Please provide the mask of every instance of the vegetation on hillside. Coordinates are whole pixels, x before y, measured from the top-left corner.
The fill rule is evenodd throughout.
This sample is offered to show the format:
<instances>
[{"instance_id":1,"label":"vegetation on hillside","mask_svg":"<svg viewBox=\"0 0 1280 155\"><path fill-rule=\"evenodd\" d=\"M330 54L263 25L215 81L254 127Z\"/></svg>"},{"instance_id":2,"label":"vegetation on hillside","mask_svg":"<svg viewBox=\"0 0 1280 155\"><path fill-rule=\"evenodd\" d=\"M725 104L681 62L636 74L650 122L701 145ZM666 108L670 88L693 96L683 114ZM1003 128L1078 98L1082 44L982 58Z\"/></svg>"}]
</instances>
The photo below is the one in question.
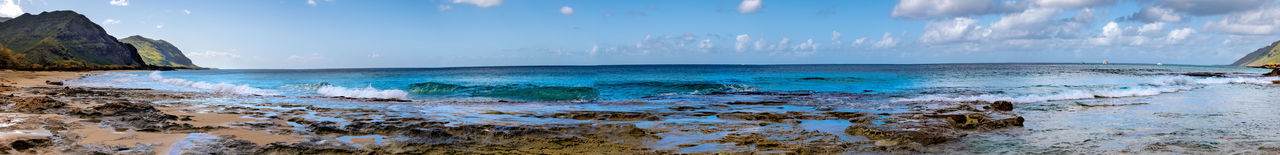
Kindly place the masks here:
<instances>
[{"instance_id":1,"label":"vegetation on hillside","mask_svg":"<svg viewBox=\"0 0 1280 155\"><path fill-rule=\"evenodd\" d=\"M1266 47L1261 48L1243 57L1231 65L1242 66L1249 66L1254 67L1261 66L1265 65L1269 63L1280 63L1280 49L1276 48L1280 41L1274 42Z\"/></svg>"},{"instance_id":2,"label":"vegetation on hillside","mask_svg":"<svg viewBox=\"0 0 1280 155\"><path fill-rule=\"evenodd\" d=\"M135 35L135 36L128 37L120 40L122 42L130 44L135 48L145 63L149 65L179 67L196 67L178 48L166 41L162 40L155 40Z\"/></svg>"},{"instance_id":3,"label":"vegetation on hillside","mask_svg":"<svg viewBox=\"0 0 1280 155\"><path fill-rule=\"evenodd\" d=\"M140 66L118 65L106 65L88 64L80 61L72 60L63 60L52 63L49 65L45 65L30 63L24 60L25 54L16 53L0 44L0 69L24 70L33 71L76 71L99 70L164 70L187 69L203 69L196 67L177 67L155 66L148 65Z\"/></svg>"},{"instance_id":4,"label":"vegetation on hillside","mask_svg":"<svg viewBox=\"0 0 1280 155\"><path fill-rule=\"evenodd\" d=\"M131 45L120 42L114 37L110 36L104 29L83 15L70 11L54 11L37 14L24 14L13 19L0 23L0 44L4 44L13 53L25 55L22 59L31 64L38 64L44 66L75 66L80 63L90 66L109 66L118 65L143 67L145 64Z\"/></svg>"}]
</instances>

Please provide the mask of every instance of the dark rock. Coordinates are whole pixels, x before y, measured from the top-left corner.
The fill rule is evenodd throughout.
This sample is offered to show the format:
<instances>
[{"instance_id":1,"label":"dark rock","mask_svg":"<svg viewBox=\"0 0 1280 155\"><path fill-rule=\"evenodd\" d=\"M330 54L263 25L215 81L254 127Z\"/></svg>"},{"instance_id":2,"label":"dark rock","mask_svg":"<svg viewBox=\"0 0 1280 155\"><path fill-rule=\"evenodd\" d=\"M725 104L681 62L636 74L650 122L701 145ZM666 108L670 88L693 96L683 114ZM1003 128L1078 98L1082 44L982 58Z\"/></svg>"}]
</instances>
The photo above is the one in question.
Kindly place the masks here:
<instances>
[{"instance_id":1,"label":"dark rock","mask_svg":"<svg viewBox=\"0 0 1280 155\"><path fill-rule=\"evenodd\" d=\"M42 96L40 97L30 97L10 99L13 104L8 109L17 112L32 113L40 113L47 110L52 109L64 107L66 104L60 101L47 97Z\"/></svg>"},{"instance_id":2,"label":"dark rock","mask_svg":"<svg viewBox=\"0 0 1280 155\"><path fill-rule=\"evenodd\" d=\"M662 115L658 114L651 113L645 112L626 112L604 111L572 111L565 113L556 113L551 115L551 117L558 118L565 118L579 120L594 120L617 121L638 121L642 120L649 121L655 121L662 120Z\"/></svg>"},{"instance_id":3,"label":"dark rock","mask_svg":"<svg viewBox=\"0 0 1280 155\"><path fill-rule=\"evenodd\" d=\"M1226 73L1218 73L1200 72L1194 72L1190 73L1185 73L1182 75L1197 77L1226 77Z\"/></svg>"},{"instance_id":4,"label":"dark rock","mask_svg":"<svg viewBox=\"0 0 1280 155\"><path fill-rule=\"evenodd\" d=\"M706 109L706 107L702 107L686 106L676 106L674 107L668 107L668 109L669 109L677 111L688 111L695 110Z\"/></svg>"},{"instance_id":5,"label":"dark rock","mask_svg":"<svg viewBox=\"0 0 1280 155\"><path fill-rule=\"evenodd\" d=\"M916 143L925 145L943 143L963 136L966 134L942 127L930 126L921 126L910 128L882 128L860 125L855 125L846 128L845 132L851 135L863 136L871 140L881 140L890 141L901 144L906 143Z\"/></svg>"},{"instance_id":6,"label":"dark rock","mask_svg":"<svg viewBox=\"0 0 1280 155\"><path fill-rule=\"evenodd\" d=\"M791 111L784 113L778 113L762 112L758 113L742 112L736 112L722 113L715 115L718 117L724 119L734 119L754 121L784 122L789 122L798 123L797 119L824 119L824 117L812 115L808 115L808 113L802 112Z\"/></svg>"},{"instance_id":7,"label":"dark rock","mask_svg":"<svg viewBox=\"0 0 1280 155\"><path fill-rule=\"evenodd\" d=\"M993 109L1001 111L1012 111L1014 108L1012 103L1008 101L995 101L989 106Z\"/></svg>"},{"instance_id":8,"label":"dark rock","mask_svg":"<svg viewBox=\"0 0 1280 155\"><path fill-rule=\"evenodd\" d=\"M1263 76L1268 76L1266 77L1275 76L1280 76L1280 69L1272 69L1274 70L1268 73L1263 74Z\"/></svg>"},{"instance_id":9,"label":"dark rock","mask_svg":"<svg viewBox=\"0 0 1280 155\"><path fill-rule=\"evenodd\" d=\"M64 85L63 82L57 81L45 81L46 84L50 85L54 85L59 86Z\"/></svg>"},{"instance_id":10,"label":"dark rock","mask_svg":"<svg viewBox=\"0 0 1280 155\"><path fill-rule=\"evenodd\" d=\"M778 101L757 101L753 102L747 101L732 101L734 102L729 102L725 104L732 105L779 105L787 103L788 102Z\"/></svg>"},{"instance_id":11,"label":"dark rock","mask_svg":"<svg viewBox=\"0 0 1280 155\"><path fill-rule=\"evenodd\" d=\"M1001 119L988 119L987 115L975 113L970 114L954 115L942 115L942 117L945 117L951 120L952 127L963 129L981 129L986 130L997 129L1007 127L1018 126L1022 126L1024 121L1022 117L1017 117Z\"/></svg>"},{"instance_id":12,"label":"dark rock","mask_svg":"<svg viewBox=\"0 0 1280 155\"><path fill-rule=\"evenodd\" d=\"M26 139L22 140L17 140L12 142L7 146L10 148L17 151L21 152L25 152L28 150L33 148L48 147L52 146L52 141L49 139Z\"/></svg>"}]
</instances>

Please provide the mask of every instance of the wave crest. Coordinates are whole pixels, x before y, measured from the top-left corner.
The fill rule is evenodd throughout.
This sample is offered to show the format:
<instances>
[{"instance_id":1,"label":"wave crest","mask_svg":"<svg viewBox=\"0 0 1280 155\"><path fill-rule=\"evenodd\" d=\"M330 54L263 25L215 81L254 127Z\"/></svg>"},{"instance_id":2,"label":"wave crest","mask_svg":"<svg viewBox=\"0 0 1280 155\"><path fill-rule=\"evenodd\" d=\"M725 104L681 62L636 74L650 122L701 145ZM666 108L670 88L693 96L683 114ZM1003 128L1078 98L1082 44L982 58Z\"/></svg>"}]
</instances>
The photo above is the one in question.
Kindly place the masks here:
<instances>
[{"instance_id":1,"label":"wave crest","mask_svg":"<svg viewBox=\"0 0 1280 155\"><path fill-rule=\"evenodd\" d=\"M393 89L385 90L381 90L374 88L370 86L365 88L350 88L327 85L317 88L317 93L325 96L338 97L367 98L396 99L407 99L408 93L402 90Z\"/></svg>"},{"instance_id":2,"label":"wave crest","mask_svg":"<svg viewBox=\"0 0 1280 155\"><path fill-rule=\"evenodd\" d=\"M154 71L147 76L147 77L153 80L172 85L194 88L198 89L209 90L215 93L226 94L255 95L279 95L275 91L264 89L255 88L247 85L239 85L227 83L213 83L197 81L189 81L184 79L172 78L164 78L159 71Z\"/></svg>"},{"instance_id":3,"label":"wave crest","mask_svg":"<svg viewBox=\"0 0 1280 155\"><path fill-rule=\"evenodd\" d=\"M927 95L910 98L893 100L896 102L909 102L942 101L960 102L969 101L1007 101L1023 103L1065 100L1091 99L1098 98L1111 98L1152 96L1160 94L1194 90L1210 85L1219 84L1271 84L1274 79L1237 77L1229 78L1194 78L1183 76L1177 76L1175 77L1163 77L1154 79L1148 83L1135 86L1126 86L1106 88L1084 89L1073 89L1061 90L1047 93L1029 94L994 94L972 95Z\"/></svg>"}]
</instances>

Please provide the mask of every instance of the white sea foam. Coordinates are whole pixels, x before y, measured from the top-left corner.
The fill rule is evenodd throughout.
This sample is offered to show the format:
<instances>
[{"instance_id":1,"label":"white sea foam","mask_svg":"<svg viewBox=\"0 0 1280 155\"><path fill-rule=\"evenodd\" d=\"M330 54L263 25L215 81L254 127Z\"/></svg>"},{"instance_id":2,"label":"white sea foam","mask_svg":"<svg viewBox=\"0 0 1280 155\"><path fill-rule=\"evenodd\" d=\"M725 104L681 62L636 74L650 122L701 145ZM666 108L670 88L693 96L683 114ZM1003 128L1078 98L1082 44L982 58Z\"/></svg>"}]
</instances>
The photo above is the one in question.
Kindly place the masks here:
<instances>
[{"instance_id":1,"label":"white sea foam","mask_svg":"<svg viewBox=\"0 0 1280 155\"><path fill-rule=\"evenodd\" d=\"M406 91L394 89L384 90L380 90L372 87L360 88L350 88L326 85L321 87L317 89L317 93L326 96L335 96L358 98L372 98L395 99L406 99L408 94Z\"/></svg>"},{"instance_id":2,"label":"white sea foam","mask_svg":"<svg viewBox=\"0 0 1280 155\"><path fill-rule=\"evenodd\" d=\"M1210 78L1195 78L1183 76L1177 76L1175 77L1162 77L1154 79L1150 83L1128 86L1120 86L1104 88L1082 89L1069 89L1054 91L1047 93L1023 94L995 94L973 95L949 95L945 94L929 95L893 100L897 102L947 101L1007 101L1023 103L1063 100L1073 100L1084 99L1152 96L1161 94L1192 90L1204 87L1208 85L1225 84L1272 84L1272 80L1280 80L1276 78L1254 77Z\"/></svg>"},{"instance_id":3,"label":"white sea foam","mask_svg":"<svg viewBox=\"0 0 1280 155\"><path fill-rule=\"evenodd\" d=\"M172 78L165 78L157 71L148 74L148 78L167 84L185 87L207 90L217 93L219 93L249 95L279 95L275 91L257 88L246 85L239 85L227 83L213 83L197 81L189 81L184 79Z\"/></svg>"}]
</instances>

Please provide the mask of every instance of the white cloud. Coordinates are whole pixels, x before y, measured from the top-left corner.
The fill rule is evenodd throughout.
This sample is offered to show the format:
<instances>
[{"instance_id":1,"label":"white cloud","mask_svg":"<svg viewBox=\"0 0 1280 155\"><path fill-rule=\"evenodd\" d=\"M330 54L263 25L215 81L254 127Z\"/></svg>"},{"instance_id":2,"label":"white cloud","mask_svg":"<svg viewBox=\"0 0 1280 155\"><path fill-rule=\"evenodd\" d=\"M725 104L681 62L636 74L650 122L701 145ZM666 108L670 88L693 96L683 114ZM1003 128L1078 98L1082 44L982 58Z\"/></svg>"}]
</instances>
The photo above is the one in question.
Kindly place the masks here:
<instances>
[{"instance_id":1,"label":"white cloud","mask_svg":"<svg viewBox=\"0 0 1280 155\"><path fill-rule=\"evenodd\" d=\"M558 10L560 14L569 15L573 15L574 13L574 9L568 6L564 6Z\"/></svg>"},{"instance_id":2,"label":"white cloud","mask_svg":"<svg viewBox=\"0 0 1280 155\"><path fill-rule=\"evenodd\" d=\"M1163 31L1164 29L1164 23L1149 23L1143 25L1138 29L1137 34L1140 35L1145 36L1156 35Z\"/></svg>"},{"instance_id":3,"label":"white cloud","mask_svg":"<svg viewBox=\"0 0 1280 155\"><path fill-rule=\"evenodd\" d=\"M286 58L286 59L290 61L309 62L315 62L324 60L327 58L317 53L312 53L308 55L291 55Z\"/></svg>"},{"instance_id":4,"label":"white cloud","mask_svg":"<svg viewBox=\"0 0 1280 155\"><path fill-rule=\"evenodd\" d=\"M836 31L832 31L832 36L831 40L840 40L842 36L842 34L841 33Z\"/></svg>"},{"instance_id":5,"label":"white cloud","mask_svg":"<svg viewBox=\"0 0 1280 155\"><path fill-rule=\"evenodd\" d=\"M126 0L110 0L109 4L116 6L128 6L129 4L130 3Z\"/></svg>"},{"instance_id":6,"label":"white cloud","mask_svg":"<svg viewBox=\"0 0 1280 155\"><path fill-rule=\"evenodd\" d=\"M761 38L762 39L757 39L754 43L754 49L758 51L772 50L770 49L773 47L769 47L768 43L765 42L765 39ZM784 39L785 41L785 38Z\"/></svg>"},{"instance_id":7,"label":"white cloud","mask_svg":"<svg viewBox=\"0 0 1280 155\"><path fill-rule=\"evenodd\" d=\"M816 51L818 47L818 44L814 43L813 39L809 39L805 42L803 42L793 47L793 50L799 51L810 50L814 50Z\"/></svg>"},{"instance_id":8,"label":"white cloud","mask_svg":"<svg viewBox=\"0 0 1280 155\"><path fill-rule=\"evenodd\" d=\"M452 3L466 3L475 5L482 8L486 8L499 5L504 1L502 0L452 0Z\"/></svg>"},{"instance_id":9,"label":"white cloud","mask_svg":"<svg viewBox=\"0 0 1280 155\"><path fill-rule=\"evenodd\" d=\"M1225 15L1221 19L1207 22L1204 26L1203 30L1220 32L1238 35L1259 35L1280 34L1280 7L1271 7L1268 8Z\"/></svg>"},{"instance_id":10,"label":"white cloud","mask_svg":"<svg viewBox=\"0 0 1280 155\"><path fill-rule=\"evenodd\" d=\"M312 6L316 6L318 5L316 1L314 0L307 0L306 3L307 4Z\"/></svg>"},{"instance_id":11,"label":"white cloud","mask_svg":"<svg viewBox=\"0 0 1280 155\"><path fill-rule=\"evenodd\" d=\"M1169 32L1168 36L1166 38L1167 41L1174 42L1178 42L1185 39L1192 34L1196 32L1196 31L1190 28L1182 28L1180 29L1174 30Z\"/></svg>"},{"instance_id":12,"label":"white cloud","mask_svg":"<svg viewBox=\"0 0 1280 155\"><path fill-rule=\"evenodd\" d=\"M1199 16L1218 15L1238 12L1249 11L1269 6L1274 6L1277 0L1145 0L1148 1L1154 1L1158 7L1159 6L1172 9L1176 11Z\"/></svg>"},{"instance_id":13,"label":"white cloud","mask_svg":"<svg viewBox=\"0 0 1280 155\"><path fill-rule=\"evenodd\" d=\"M957 17L951 20L933 21L926 24L924 33L921 39L922 42L929 43L942 43L956 41L964 39L975 27L974 27L977 21L973 19L962 17Z\"/></svg>"},{"instance_id":14,"label":"white cloud","mask_svg":"<svg viewBox=\"0 0 1280 155\"><path fill-rule=\"evenodd\" d=\"M16 2L18 0L3 0L3 3L0 3L0 15L2 15L6 17L16 17L21 15L25 13L24 12Z\"/></svg>"},{"instance_id":15,"label":"white cloud","mask_svg":"<svg viewBox=\"0 0 1280 155\"><path fill-rule=\"evenodd\" d=\"M1100 6L1111 5L1116 4L1117 0L1036 0L1035 3L1039 6L1043 7L1062 8L1082 8Z\"/></svg>"},{"instance_id":16,"label":"white cloud","mask_svg":"<svg viewBox=\"0 0 1280 155\"><path fill-rule=\"evenodd\" d=\"M858 46L864 44L866 42L867 38L863 37L864 38L859 38L855 40L853 46Z\"/></svg>"},{"instance_id":17,"label":"white cloud","mask_svg":"<svg viewBox=\"0 0 1280 155\"><path fill-rule=\"evenodd\" d=\"M1122 19L1132 21L1149 22L1179 22L1182 20L1182 16L1173 10L1171 9L1164 8L1152 6L1148 6L1141 9L1133 14L1128 16L1122 17Z\"/></svg>"},{"instance_id":18,"label":"white cloud","mask_svg":"<svg viewBox=\"0 0 1280 155\"><path fill-rule=\"evenodd\" d=\"M233 53L214 51L209 50L211 51L199 52L188 53L185 55L195 58L214 58L218 57L235 58L239 58L242 56L237 54Z\"/></svg>"},{"instance_id":19,"label":"white cloud","mask_svg":"<svg viewBox=\"0 0 1280 155\"><path fill-rule=\"evenodd\" d=\"M700 41L697 47L701 49L707 49L714 48L714 46L713 42L709 39L705 39L701 41Z\"/></svg>"},{"instance_id":20,"label":"white cloud","mask_svg":"<svg viewBox=\"0 0 1280 155\"><path fill-rule=\"evenodd\" d=\"M1103 31L1098 38L1093 38L1089 41L1097 45L1110 45L1117 38L1121 36L1123 32L1120 28L1116 22L1110 22L1103 27Z\"/></svg>"},{"instance_id":21,"label":"white cloud","mask_svg":"<svg viewBox=\"0 0 1280 155\"><path fill-rule=\"evenodd\" d=\"M589 56L594 56L598 54L600 50L600 49L599 45L593 45L591 49L589 49L586 51Z\"/></svg>"},{"instance_id":22,"label":"white cloud","mask_svg":"<svg viewBox=\"0 0 1280 155\"><path fill-rule=\"evenodd\" d=\"M381 57L381 55L377 53L372 53L368 55L366 55L370 58L377 58Z\"/></svg>"},{"instance_id":23,"label":"white cloud","mask_svg":"<svg viewBox=\"0 0 1280 155\"><path fill-rule=\"evenodd\" d=\"M446 11L452 9L452 6L450 5L440 4L442 5L438 5L437 8L438 11Z\"/></svg>"},{"instance_id":24,"label":"white cloud","mask_svg":"<svg viewBox=\"0 0 1280 155\"><path fill-rule=\"evenodd\" d=\"M164 28L166 26L164 25L156 25L155 28L160 29Z\"/></svg>"},{"instance_id":25,"label":"white cloud","mask_svg":"<svg viewBox=\"0 0 1280 155\"><path fill-rule=\"evenodd\" d=\"M1063 12L1059 9L1053 8L1036 8L1029 9L1019 13L1010 14L1003 17L998 21L990 25L991 30L990 34L984 34L999 39L1032 37L1050 35L1057 29L1049 28L1055 26L1053 18Z\"/></svg>"},{"instance_id":26,"label":"white cloud","mask_svg":"<svg viewBox=\"0 0 1280 155\"><path fill-rule=\"evenodd\" d=\"M186 9L185 9L182 11L186 14L191 14L191 11Z\"/></svg>"},{"instance_id":27,"label":"white cloud","mask_svg":"<svg viewBox=\"0 0 1280 155\"><path fill-rule=\"evenodd\" d=\"M890 35L892 34L888 32L885 32L881 40L877 42L873 45L872 44L873 48L890 48L895 47L898 45L898 41Z\"/></svg>"},{"instance_id":28,"label":"white cloud","mask_svg":"<svg viewBox=\"0 0 1280 155\"><path fill-rule=\"evenodd\" d=\"M740 13L755 13L759 11L762 7L762 0L743 0L739 5L736 10Z\"/></svg>"},{"instance_id":29,"label":"white cloud","mask_svg":"<svg viewBox=\"0 0 1280 155\"><path fill-rule=\"evenodd\" d=\"M747 45L750 44L751 40L751 39L748 34L743 34L741 35L737 35L736 38L736 42L734 47L735 51L742 52L746 50L747 49Z\"/></svg>"},{"instance_id":30,"label":"white cloud","mask_svg":"<svg viewBox=\"0 0 1280 155\"><path fill-rule=\"evenodd\" d=\"M974 15L980 15L996 13L1016 12L1025 9L1026 5L1018 2L1010 1L1005 1L999 2L992 0L901 0L894 7L891 16L903 18L918 19L946 17L952 17Z\"/></svg>"},{"instance_id":31,"label":"white cloud","mask_svg":"<svg viewBox=\"0 0 1280 155\"><path fill-rule=\"evenodd\" d=\"M122 21L111 19L107 19L103 21L102 24L105 25L117 24L121 22Z\"/></svg>"},{"instance_id":32,"label":"white cloud","mask_svg":"<svg viewBox=\"0 0 1280 155\"><path fill-rule=\"evenodd\" d=\"M775 44L773 49L770 50L777 50L779 51L787 49L790 47L790 39L787 37L783 37L777 44L776 46Z\"/></svg>"}]
</instances>

